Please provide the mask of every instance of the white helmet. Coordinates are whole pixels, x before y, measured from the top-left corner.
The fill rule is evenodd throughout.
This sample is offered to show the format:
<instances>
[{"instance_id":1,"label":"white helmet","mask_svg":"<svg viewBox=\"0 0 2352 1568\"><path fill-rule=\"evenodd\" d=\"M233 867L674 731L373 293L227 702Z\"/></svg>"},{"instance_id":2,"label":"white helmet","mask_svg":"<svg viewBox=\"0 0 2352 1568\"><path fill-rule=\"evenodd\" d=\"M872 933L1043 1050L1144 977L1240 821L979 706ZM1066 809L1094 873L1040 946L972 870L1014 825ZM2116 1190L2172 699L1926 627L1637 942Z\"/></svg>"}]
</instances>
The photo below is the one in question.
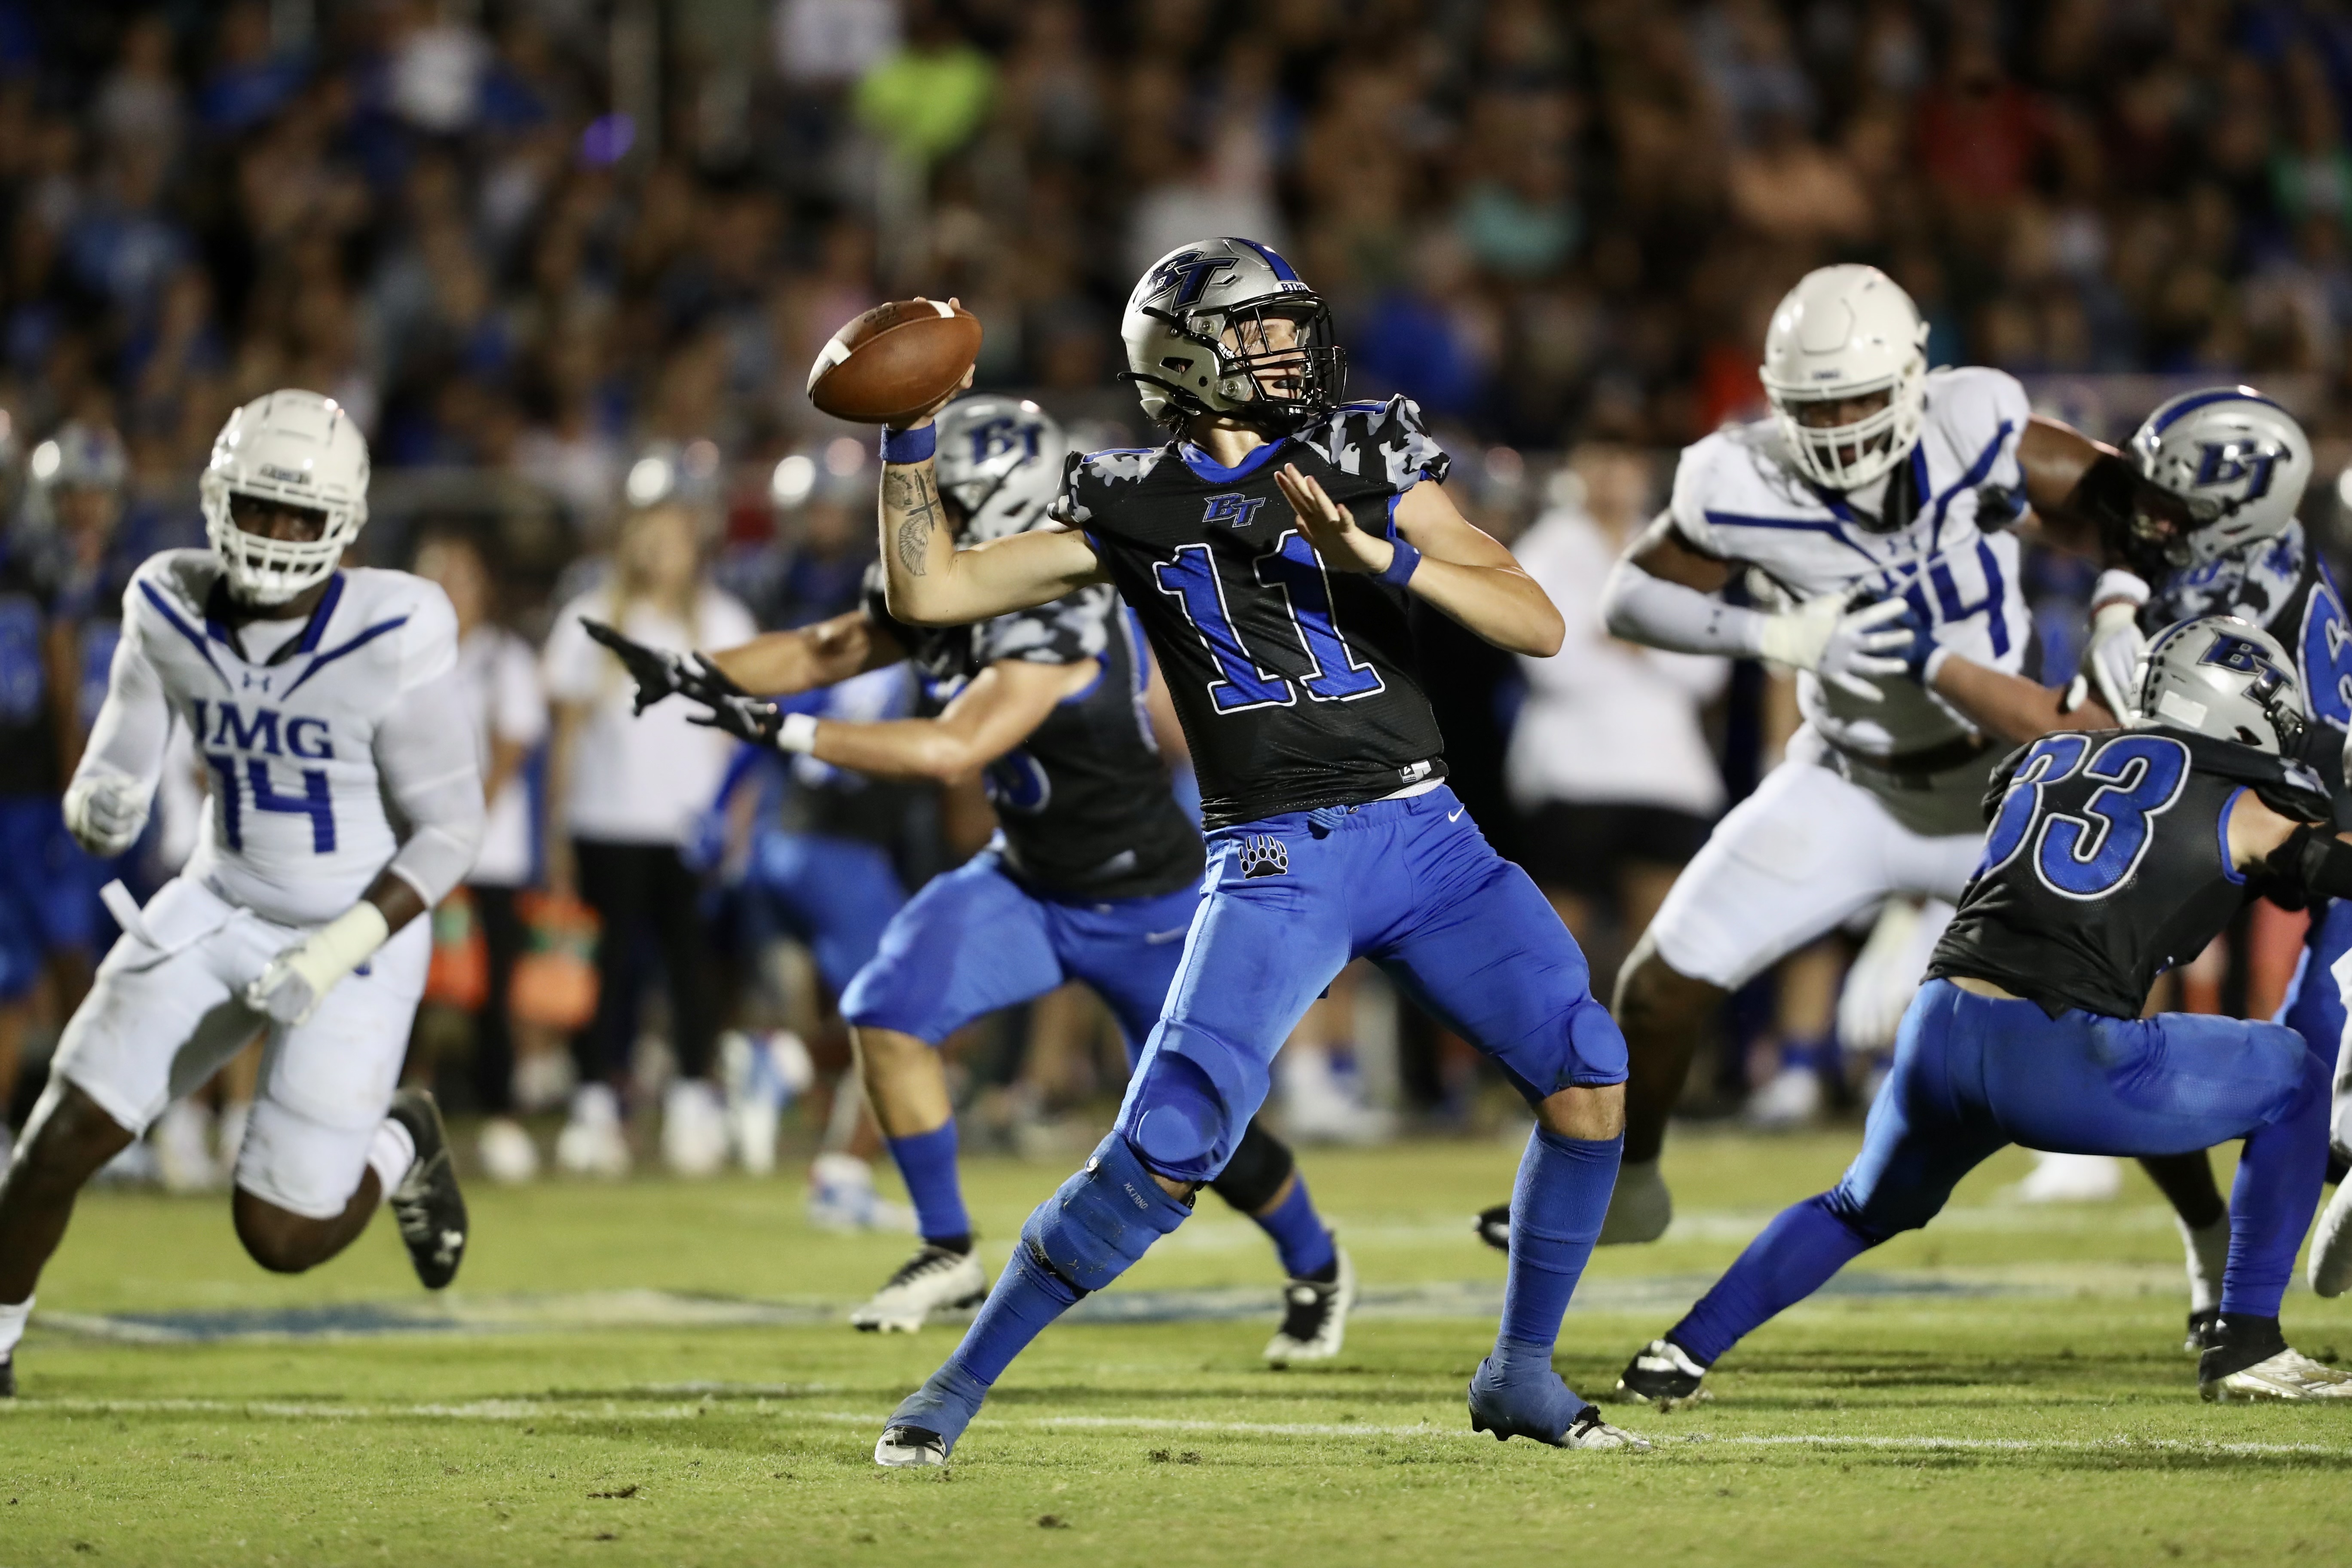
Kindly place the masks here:
<instances>
[{"instance_id":1,"label":"white helmet","mask_svg":"<svg viewBox=\"0 0 2352 1568\"><path fill-rule=\"evenodd\" d=\"M2312 449L2302 426L2283 407L2249 387L2206 388L2175 396L2156 409L2129 439L2130 457L2144 479L2182 498L2190 514L2189 532L2166 542L2168 558L2178 567L2210 560L2252 541L2277 536L2292 523L2312 472Z\"/></svg>"},{"instance_id":2,"label":"white helmet","mask_svg":"<svg viewBox=\"0 0 2352 1568\"><path fill-rule=\"evenodd\" d=\"M111 491L121 489L128 477L128 462L123 444L114 431L106 426L71 422L34 449L28 467L35 480L51 489L95 489Z\"/></svg>"},{"instance_id":3,"label":"white helmet","mask_svg":"<svg viewBox=\"0 0 2352 1568\"><path fill-rule=\"evenodd\" d=\"M226 568L231 589L238 598L258 605L284 604L330 576L365 522L370 465L365 440L351 416L331 398L305 390L282 390L267 395L234 411L216 438L210 460L200 479L200 497L211 546ZM314 541L281 541L248 532L236 525L230 506L235 494L323 513L324 528Z\"/></svg>"},{"instance_id":4,"label":"white helmet","mask_svg":"<svg viewBox=\"0 0 2352 1568\"><path fill-rule=\"evenodd\" d=\"M1783 429L1790 461L1806 477L1826 489L1847 491L1866 485L1905 460L1918 440L1925 406L1927 328L1909 296L1887 276L1874 267L1847 264L1817 268L1799 282L1777 306L1768 331L1759 377ZM1862 397L1885 392L1886 406L1852 423L1832 426L1807 426L1797 416L1807 404Z\"/></svg>"},{"instance_id":5,"label":"white helmet","mask_svg":"<svg viewBox=\"0 0 2352 1568\"><path fill-rule=\"evenodd\" d=\"M2266 752L2294 757L2299 752L2306 721L2291 656L2274 637L2250 623L2231 616L2212 616L2179 622L2159 634L2147 648L2141 677L2137 726L2163 726L2249 745Z\"/></svg>"},{"instance_id":6,"label":"white helmet","mask_svg":"<svg viewBox=\"0 0 2352 1568\"><path fill-rule=\"evenodd\" d=\"M937 417L936 476L940 489L956 501L965 516L960 537L966 543L978 543L1023 532L1036 521L1058 491L1067 445L1060 426L1032 401L984 395L953 403Z\"/></svg>"},{"instance_id":7,"label":"white helmet","mask_svg":"<svg viewBox=\"0 0 2352 1568\"><path fill-rule=\"evenodd\" d=\"M1284 428L1337 404L1344 394L1345 355L1334 342L1329 308L1273 248L1255 241L1228 237L1181 245L1156 262L1137 283L1124 312L1121 330L1129 369L1118 378L1136 386L1146 415L1167 425L1202 414L1226 414ZM1248 346L1249 327L1270 319L1289 320L1297 330L1297 348L1254 350ZM1288 383L1287 395L1268 391L1266 379ZM1223 341L1228 329L1237 333L1234 345Z\"/></svg>"}]
</instances>

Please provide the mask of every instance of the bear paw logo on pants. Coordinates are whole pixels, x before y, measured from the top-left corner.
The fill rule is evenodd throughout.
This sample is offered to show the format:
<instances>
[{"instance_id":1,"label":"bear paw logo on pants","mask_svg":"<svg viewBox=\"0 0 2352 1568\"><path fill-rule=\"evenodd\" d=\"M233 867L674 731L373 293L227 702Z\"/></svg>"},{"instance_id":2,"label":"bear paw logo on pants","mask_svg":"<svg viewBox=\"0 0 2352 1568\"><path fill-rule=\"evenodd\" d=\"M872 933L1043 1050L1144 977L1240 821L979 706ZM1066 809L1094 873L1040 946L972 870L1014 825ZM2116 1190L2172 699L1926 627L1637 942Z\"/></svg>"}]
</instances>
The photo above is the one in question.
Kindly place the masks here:
<instances>
[{"instance_id":1,"label":"bear paw logo on pants","mask_svg":"<svg viewBox=\"0 0 2352 1568\"><path fill-rule=\"evenodd\" d=\"M1244 879L1282 875L1289 869L1286 847L1279 838L1265 835L1253 835L1243 842L1240 861Z\"/></svg>"}]
</instances>

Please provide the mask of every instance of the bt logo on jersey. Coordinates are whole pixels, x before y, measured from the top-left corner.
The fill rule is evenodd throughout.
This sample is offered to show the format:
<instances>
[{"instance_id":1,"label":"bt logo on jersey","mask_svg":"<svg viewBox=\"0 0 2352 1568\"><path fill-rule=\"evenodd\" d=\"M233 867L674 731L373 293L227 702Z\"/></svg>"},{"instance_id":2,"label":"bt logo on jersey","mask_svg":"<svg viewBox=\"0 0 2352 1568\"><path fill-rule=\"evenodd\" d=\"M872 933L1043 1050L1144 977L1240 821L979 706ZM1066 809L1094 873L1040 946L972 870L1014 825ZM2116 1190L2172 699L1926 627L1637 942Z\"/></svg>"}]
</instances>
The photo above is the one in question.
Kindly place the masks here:
<instances>
[{"instance_id":1,"label":"bt logo on jersey","mask_svg":"<svg viewBox=\"0 0 2352 1568\"><path fill-rule=\"evenodd\" d=\"M306 714L287 718L276 710L256 705L248 715L240 703L194 700L196 735L202 744L246 752L311 760L328 760L334 757L326 720Z\"/></svg>"},{"instance_id":2,"label":"bt logo on jersey","mask_svg":"<svg viewBox=\"0 0 2352 1568\"><path fill-rule=\"evenodd\" d=\"M1255 520L1256 513L1265 502L1265 498L1249 496L1239 492L1224 492L1208 496L1205 500L1202 526L1225 525L1238 531L1247 529Z\"/></svg>"}]
</instances>

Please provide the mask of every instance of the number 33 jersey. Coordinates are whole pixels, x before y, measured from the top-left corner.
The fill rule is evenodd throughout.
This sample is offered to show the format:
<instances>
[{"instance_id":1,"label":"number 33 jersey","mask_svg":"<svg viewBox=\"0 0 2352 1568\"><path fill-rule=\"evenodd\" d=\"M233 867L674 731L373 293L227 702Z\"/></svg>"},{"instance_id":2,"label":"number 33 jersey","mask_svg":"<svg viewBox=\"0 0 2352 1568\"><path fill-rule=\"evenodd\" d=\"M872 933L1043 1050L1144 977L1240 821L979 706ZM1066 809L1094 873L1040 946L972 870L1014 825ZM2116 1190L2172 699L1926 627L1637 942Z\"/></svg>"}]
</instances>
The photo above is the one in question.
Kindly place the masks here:
<instances>
[{"instance_id":1,"label":"number 33 jersey","mask_svg":"<svg viewBox=\"0 0 2352 1568\"><path fill-rule=\"evenodd\" d=\"M1976 663L2015 674L2022 669L2031 621L2020 590L2019 542L2002 530L2022 511L2022 472L2017 451L2031 409L2016 379L1990 368L1947 368L1928 374L1921 436L1908 460L1878 486L1850 498L1815 487L1780 458L1781 437L1774 420L1726 427L1683 451L1670 502L1674 529L1695 551L1718 560L1749 563L1794 601L1841 593L1906 599L1939 641ZM1806 672L1797 683L1801 710L1814 727L1841 747L1877 758L1930 750L1966 737L1970 726L1919 684L1901 677L1877 680L1884 702L1862 700ZM1889 532L1865 527L1862 507L1885 517L1889 501L1909 521Z\"/></svg>"},{"instance_id":2,"label":"number 33 jersey","mask_svg":"<svg viewBox=\"0 0 2352 1568\"><path fill-rule=\"evenodd\" d=\"M2330 809L2322 782L2304 765L2242 745L2159 727L2129 731L2058 731L2018 750L1995 773L1985 802L1990 826L1982 859L1927 967L1929 976L1983 978L2041 1005L2053 1016L2069 1007L2116 1017L2137 1017L2157 976L2197 956L2261 888L2231 866L2227 845L2230 813L2249 792L2284 816L2308 822L2326 821Z\"/></svg>"},{"instance_id":3,"label":"number 33 jersey","mask_svg":"<svg viewBox=\"0 0 2352 1568\"><path fill-rule=\"evenodd\" d=\"M361 569L340 572L308 620L229 623L226 584L210 552L181 549L158 554L140 567L124 596L123 637L117 649L110 703L146 696L158 682L173 721L192 733L210 786L208 825L184 874L269 920L302 926L332 919L357 900L400 847L386 800L408 772L382 725L404 695L453 669L457 650L455 612L438 586L403 572Z\"/></svg>"},{"instance_id":4,"label":"number 33 jersey","mask_svg":"<svg viewBox=\"0 0 2352 1568\"><path fill-rule=\"evenodd\" d=\"M1286 437L1255 448L1239 467L1224 468L1190 443L1072 458L1053 516L1087 534L1120 594L1143 622L1189 741L1209 828L1321 806L1368 802L1445 774L1442 734L1415 673L1406 592L1365 574L1328 572L1302 532L1275 479L1284 464L1296 464L1370 533L1391 537L1394 501L1416 482L1443 479L1450 463L1409 400L1345 405Z\"/></svg>"}]
</instances>

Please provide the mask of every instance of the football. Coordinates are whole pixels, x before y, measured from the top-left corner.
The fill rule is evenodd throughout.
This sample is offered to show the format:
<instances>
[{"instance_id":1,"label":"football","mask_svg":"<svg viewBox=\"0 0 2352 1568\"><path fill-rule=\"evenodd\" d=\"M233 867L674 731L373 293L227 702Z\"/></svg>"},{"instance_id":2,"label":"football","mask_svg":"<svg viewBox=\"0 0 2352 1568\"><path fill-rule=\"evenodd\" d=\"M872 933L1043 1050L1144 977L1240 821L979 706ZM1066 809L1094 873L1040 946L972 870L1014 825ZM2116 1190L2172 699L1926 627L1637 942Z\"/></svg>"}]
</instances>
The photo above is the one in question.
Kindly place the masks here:
<instances>
[{"instance_id":1,"label":"football","mask_svg":"<svg viewBox=\"0 0 2352 1568\"><path fill-rule=\"evenodd\" d=\"M983 332L978 318L953 302L919 299L885 303L862 313L835 333L816 357L807 382L808 395L819 409L836 417L864 423L887 423L919 412L955 391L976 361Z\"/></svg>"}]
</instances>

